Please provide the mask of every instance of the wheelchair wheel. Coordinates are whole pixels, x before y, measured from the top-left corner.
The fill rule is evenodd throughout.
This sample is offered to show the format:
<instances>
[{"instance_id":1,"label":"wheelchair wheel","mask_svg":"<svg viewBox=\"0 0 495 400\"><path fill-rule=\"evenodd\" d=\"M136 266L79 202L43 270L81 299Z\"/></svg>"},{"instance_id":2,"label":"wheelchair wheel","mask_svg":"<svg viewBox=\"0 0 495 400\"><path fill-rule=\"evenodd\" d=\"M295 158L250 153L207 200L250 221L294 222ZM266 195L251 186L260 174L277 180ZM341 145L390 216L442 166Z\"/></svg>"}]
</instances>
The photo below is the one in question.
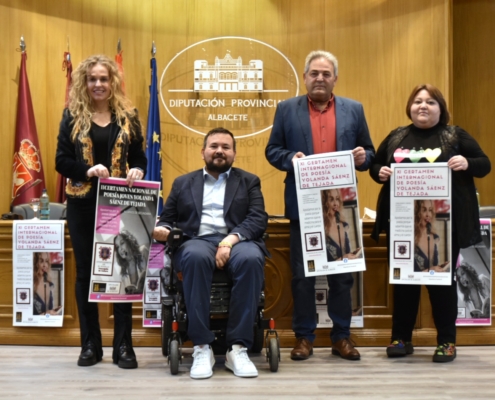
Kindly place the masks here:
<instances>
[{"instance_id":1,"label":"wheelchair wheel","mask_svg":"<svg viewBox=\"0 0 495 400\"><path fill-rule=\"evenodd\" d=\"M173 315L173 310L171 306L162 305L162 338L161 342L162 346L162 352L163 356L168 357L168 343L171 336L172 329Z\"/></svg>"},{"instance_id":2,"label":"wheelchair wheel","mask_svg":"<svg viewBox=\"0 0 495 400\"><path fill-rule=\"evenodd\" d=\"M170 353L168 358L170 367L170 371L172 375L177 375L179 370L179 366L180 354L179 345L178 341L174 339L170 343Z\"/></svg>"},{"instance_id":3,"label":"wheelchair wheel","mask_svg":"<svg viewBox=\"0 0 495 400\"><path fill-rule=\"evenodd\" d=\"M275 338L271 338L269 342L268 355L269 363L271 372L277 372L278 370L280 353L279 355L279 349L278 340Z\"/></svg>"}]
</instances>

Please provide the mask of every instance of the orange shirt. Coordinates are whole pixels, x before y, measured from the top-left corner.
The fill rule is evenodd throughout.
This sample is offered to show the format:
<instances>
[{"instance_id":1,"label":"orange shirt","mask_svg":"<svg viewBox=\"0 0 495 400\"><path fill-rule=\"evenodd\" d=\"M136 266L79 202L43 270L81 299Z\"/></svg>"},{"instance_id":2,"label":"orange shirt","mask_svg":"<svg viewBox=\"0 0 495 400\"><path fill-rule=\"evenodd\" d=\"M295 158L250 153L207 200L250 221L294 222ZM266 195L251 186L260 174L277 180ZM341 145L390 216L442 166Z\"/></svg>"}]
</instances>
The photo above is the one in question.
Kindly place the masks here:
<instances>
[{"instance_id":1,"label":"orange shirt","mask_svg":"<svg viewBox=\"0 0 495 400\"><path fill-rule=\"evenodd\" d=\"M336 151L336 128L335 105L335 97L333 94L323 112L316 108L314 104L308 96L308 101L313 143L314 154L317 154Z\"/></svg>"}]
</instances>

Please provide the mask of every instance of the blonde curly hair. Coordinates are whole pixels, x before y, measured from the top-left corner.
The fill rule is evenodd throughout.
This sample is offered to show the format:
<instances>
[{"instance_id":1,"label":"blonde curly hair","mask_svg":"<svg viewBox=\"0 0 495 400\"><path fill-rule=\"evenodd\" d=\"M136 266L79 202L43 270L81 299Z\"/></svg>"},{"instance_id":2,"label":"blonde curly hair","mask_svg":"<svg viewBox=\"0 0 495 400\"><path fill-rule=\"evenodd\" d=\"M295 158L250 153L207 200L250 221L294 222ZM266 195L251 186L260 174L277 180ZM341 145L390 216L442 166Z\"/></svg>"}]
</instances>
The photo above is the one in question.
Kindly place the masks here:
<instances>
[{"instance_id":1,"label":"blonde curly hair","mask_svg":"<svg viewBox=\"0 0 495 400\"><path fill-rule=\"evenodd\" d=\"M106 55L92 55L80 63L72 76L72 83L69 95L69 103L68 107L71 114L74 119L74 123L71 135L73 141L78 135L87 136L91 128L91 119L94 112L92 101L87 88L87 79L93 67L98 64L106 68L109 74L110 90L110 95L108 99L110 110L116 117L116 121L119 126L132 134L132 129L129 129L129 119L135 116L136 112L131 102L125 95L122 89L122 77L116 63Z\"/></svg>"}]
</instances>

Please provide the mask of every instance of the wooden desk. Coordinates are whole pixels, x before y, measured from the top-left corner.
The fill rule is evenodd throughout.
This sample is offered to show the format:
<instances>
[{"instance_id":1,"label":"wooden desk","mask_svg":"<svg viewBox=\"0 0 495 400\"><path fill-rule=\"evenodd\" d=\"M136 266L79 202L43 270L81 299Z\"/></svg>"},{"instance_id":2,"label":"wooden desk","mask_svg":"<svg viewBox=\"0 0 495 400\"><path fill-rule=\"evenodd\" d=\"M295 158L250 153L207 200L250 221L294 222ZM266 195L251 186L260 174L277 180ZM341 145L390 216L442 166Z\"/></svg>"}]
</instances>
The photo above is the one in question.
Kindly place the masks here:
<instances>
[{"instance_id":1,"label":"wooden desk","mask_svg":"<svg viewBox=\"0 0 495 400\"><path fill-rule=\"evenodd\" d=\"M65 240L65 275L66 279L65 292L65 313L64 326L59 328L12 327L12 304L13 300L12 281L12 221L0 221L0 344L53 345L79 346L80 340L77 310L74 293L75 277L75 263L70 238L66 229ZM381 238L378 245L369 238L373 223L365 222L363 226L367 270L364 274L364 328L352 329L352 334L358 346L384 346L389 343L391 327L392 301L392 287L388 283L388 272L385 237ZM267 261L265 272L266 282L266 305L265 316L275 318L282 347L291 347L294 342L294 335L291 329L292 301L290 285L291 277L289 262L289 227L287 221L271 221L269 224L267 246L272 255ZM434 327L427 291L423 288L419 312L413 339L414 345L436 345L436 331ZM133 309L134 318L133 337L135 346L161 346L160 328L142 328L142 305L135 302ZM457 344L462 345L487 344L495 344L495 327L459 327ZM104 346L111 346L113 335L113 308L111 304L100 304L100 320ZM330 346L329 329L318 329L315 346Z\"/></svg>"}]
</instances>

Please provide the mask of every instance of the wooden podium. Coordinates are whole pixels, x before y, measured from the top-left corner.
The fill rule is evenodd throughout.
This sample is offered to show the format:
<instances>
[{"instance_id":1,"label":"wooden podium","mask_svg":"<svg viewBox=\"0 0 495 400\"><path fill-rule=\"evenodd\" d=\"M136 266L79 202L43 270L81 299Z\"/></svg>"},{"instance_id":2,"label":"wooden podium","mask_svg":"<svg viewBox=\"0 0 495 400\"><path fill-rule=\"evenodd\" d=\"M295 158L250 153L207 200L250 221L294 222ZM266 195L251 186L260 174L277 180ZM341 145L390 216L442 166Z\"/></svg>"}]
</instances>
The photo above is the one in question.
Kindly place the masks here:
<instances>
[{"instance_id":1,"label":"wooden podium","mask_svg":"<svg viewBox=\"0 0 495 400\"><path fill-rule=\"evenodd\" d=\"M64 324L62 328L13 327L12 232L12 221L0 221L0 344L79 346L80 340L78 318L74 292L75 282L75 261L70 238L66 228L65 235L65 307ZM358 346L386 346L389 342L391 330L392 298L392 286L388 284L388 271L385 236L381 237L378 245L369 237L373 223L364 221L363 230L367 271L363 273L364 289L363 297L364 315L364 328L352 328L352 336ZM291 326L292 308L291 283L291 274L289 262L289 223L284 220L269 221L267 246L273 258L267 260L265 271L265 286L266 304L265 317L275 319L282 347L291 347L295 341ZM427 291L423 288L413 341L416 346L427 345L436 345L436 332L433 321ZM133 341L135 346L161 346L161 330L157 328L142 328L142 304L135 303L133 309L134 318L133 331ZM495 344L495 327L459 327L457 345L484 345ZM111 304L100 304L100 321L104 346L111 346L113 337L113 308ZM329 329L317 329L316 346L330 346Z\"/></svg>"}]
</instances>

